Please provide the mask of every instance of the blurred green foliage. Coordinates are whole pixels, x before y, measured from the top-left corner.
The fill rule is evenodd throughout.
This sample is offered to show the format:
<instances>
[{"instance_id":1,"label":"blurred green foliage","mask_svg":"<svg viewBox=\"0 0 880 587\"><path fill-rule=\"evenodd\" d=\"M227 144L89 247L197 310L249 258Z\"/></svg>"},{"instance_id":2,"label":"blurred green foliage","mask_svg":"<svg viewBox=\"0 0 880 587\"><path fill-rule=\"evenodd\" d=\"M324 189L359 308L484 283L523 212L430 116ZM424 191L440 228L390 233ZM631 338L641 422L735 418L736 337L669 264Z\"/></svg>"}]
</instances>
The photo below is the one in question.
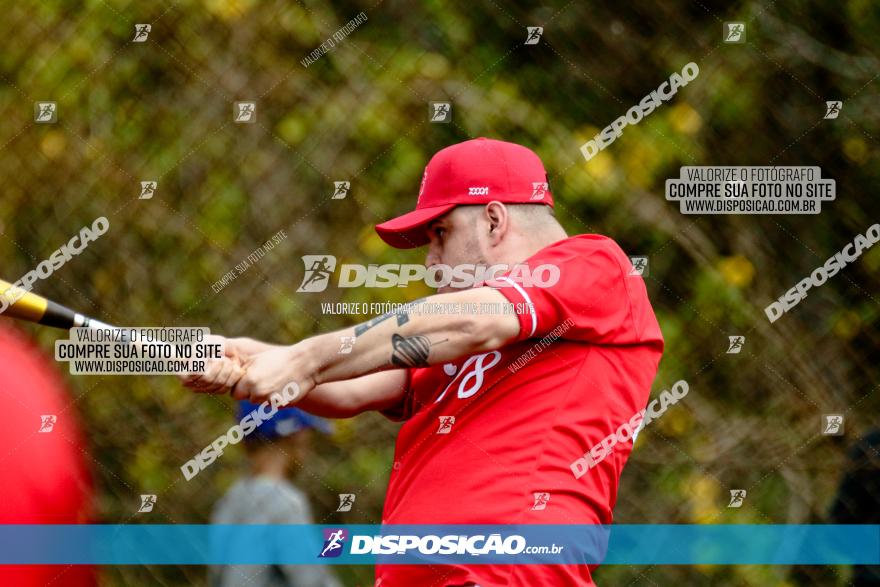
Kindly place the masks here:
<instances>
[{"instance_id":1,"label":"blurred green foliage","mask_svg":"<svg viewBox=\"0 0 880 587\"><path fill-rule=\"evenodd\" d=\"M839 479L846 445L877 423L879 249L872 250L771 326L761 310L878 219L878 8L872 0L708 4L668 0L647 5L579 3L348 2L221 0L154 2L48 0L37 3L6 3L0 31L7 41L0 55L0 164L4 177L0 207L2 277L14 281L99 215L111 219L111 231L37 290L107 322L129 325L200 325L223 334L286 342L349 324L356 318L321 315L321 301L403 301L428 293L424 288L329 291L320 295L297 295L303 254L329 252L345 263L420 262L421 251L392 251L375 236L371 225L412 207L424 165L435 150L481 135L518 142L537 150L547 166L560 220L570 233L597 232L613 236L629 253L649 256L648 287L668 343L655 390L684 377L692 384L688 398L644 433L622 479L616 513L618 523L789 523L822 521ZM167 377L70 378L76 405L87 429L101 522L200 523L239 472L244 454L235 448L193 481L184 482L177 468L230 425L233 405L227 398L193 396ZM663 197L664 182L683 165L816 165L837 182L837 200L824 205L820 216L684 216ZM375 413L340 423L331 441L316 443L298 475L322 522L379 523L397 426ZM606 585L842 585L846 569L820 569L794 574L780 567L601 568L596 579ZM587 164L578 147L691 60L701 67L698 78ZM198 584L205 580L200 567L106 569L106 584ZM211 285L282 228L290 237L217 295ZM369 20L306 70L299 61L362 10ZM821 413L846 413L845 438L819 436ZM257 101L257 124L233 124L232 105L237 99ZM453 124L428 123L428 101L452 100ZM747 44L722 44L722 22L747 21ZM33 102L57 101L58 124L33 124ZM372 568L340 569L348 585L372 585ZM50 353L58 331L24 325ZM135 514L141 492L160 495L150 517ZM337 492L358 494L355 510L337 515ZM749 489L742 509L726 509L730 488ZM845 100L838 120L823 120L824 100ZM136 22L153 24L148 43L130 43ZM137 200L142 179L160 182L153 200ZM525 47L525 26L545 26L540 44ZM729 334L747 336L742 354L726 355ZM333 181L351 180L350 197L332 201Z\"/></svg>"}]
</instances>

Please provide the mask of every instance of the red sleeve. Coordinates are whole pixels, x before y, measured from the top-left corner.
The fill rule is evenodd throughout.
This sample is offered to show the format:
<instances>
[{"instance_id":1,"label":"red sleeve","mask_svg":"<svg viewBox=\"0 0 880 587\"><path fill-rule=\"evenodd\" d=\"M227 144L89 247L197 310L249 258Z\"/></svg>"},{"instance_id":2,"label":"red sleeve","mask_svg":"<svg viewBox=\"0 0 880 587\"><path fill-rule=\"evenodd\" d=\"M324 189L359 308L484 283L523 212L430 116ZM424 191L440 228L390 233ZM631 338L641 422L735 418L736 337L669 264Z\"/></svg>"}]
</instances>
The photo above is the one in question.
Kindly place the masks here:
<instances>
[{"instance_id":1,"label":"red sleeve","mask_svg":"<svg viewBox=\"0 0 880 587\"><path fill-rule=\"evenodd\" d=\"M619 345L663 341L641 275L631 275L631 261L613 240L597 235L581 235L551 245L527 260L528 272L513 270L492 283L513 305L520 323L519 340L544 337L552 332L564 339L585 341L596 344ZM542 265L558 266L558 281L546 280L547 272L537 269Z\"/></svg>"}]
</instances>

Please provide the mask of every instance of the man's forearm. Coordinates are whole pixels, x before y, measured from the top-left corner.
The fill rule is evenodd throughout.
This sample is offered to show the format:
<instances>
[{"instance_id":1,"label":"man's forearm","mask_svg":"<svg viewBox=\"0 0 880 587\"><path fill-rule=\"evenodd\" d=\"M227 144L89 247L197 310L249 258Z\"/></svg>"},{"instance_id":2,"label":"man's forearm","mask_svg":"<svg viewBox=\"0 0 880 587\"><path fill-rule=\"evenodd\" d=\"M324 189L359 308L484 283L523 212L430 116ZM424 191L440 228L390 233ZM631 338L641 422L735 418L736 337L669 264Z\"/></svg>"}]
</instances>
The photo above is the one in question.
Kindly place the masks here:
<instances>
[{"instance_id":1,"label":"man's forearm","mask_svg":"<svg viewBox=\"0 0 880 587\"><path fill-rule=\"evenodd\" d=\"M329 382L318 385L296 403L296 407L315 415L327 418L349 418L366 410L366 402L362 398L355 380Z\"/></svg>"},{"instance_id":2,"label":"man's forearm","mask_svg":"<svg viewBox=\"0 0 880 587\"><path fill-rule=\"evenodd\" d=\"M415 308L381 316L351 328L307 339L291 346L280 346L251 356L246 360L244 373L233 386L233 398L248 398L257 404L294 381L300 386L297 401L309 403L307 396L313 391L318 392L311 407L317 411L347 415L368 409L383 409L394 405L404 392L406 369L453 361L465 356L500 348L518 336L520 321L513 313L511 305L501 293L486 286L460 292L433 296L420 300L420 304L437 304L446 312L425 312ZM355 341L350 353L340 354L340 336L354 337ZM349 382L345 386L324 387L328 382ZM498 311L486 312L487 304Z\"/></svg>"},{"instance_id":3,"label":"man's forearm","mask_svg":"<svg viewBox=\"0 0 880 587\"><path fill-rule=\"evenodd\" d=\"M499 348L518 335L519 323L511 311L498 313L466 312L464 304L480 305L489 302L500 310L509 303L500 293L489 288L480 288L447 294L439 294L419 300L416 304L438 304L449 311L434 313L420 311L417 306L380 316L351 328L313 337L302 342L312 361L312 370L316 384L344 380L387 369L418 367L447 362L476 353ZM355 343L350 354L339 354L341 336L355 337Z\"/></svg>"},{"instance_id":4,"label":"man's forearm","mask_svg":"<svg viewBox=\"0 0 880 587\"><path fill-rule=\"evenodd\" d=\"M297 407L315 415L332 418L348 418L369 410L383 410L397 405L406 392L407 375L403 370L397 369L372 374L342 381L327 382L316 386L297 403Z\"/></svg>"},{"instance_id":5,"label":"man's forearm","mask_svg":"<svg viewBox=\"0 0 880 587\"><path fill-rule=\"evenodd\" d=\"M246 337L237 337L227 339L229 344L235 349L240 351L246 356L248 356L281 347L282 345L273 344Z\"/></svg>"}]
</instances>

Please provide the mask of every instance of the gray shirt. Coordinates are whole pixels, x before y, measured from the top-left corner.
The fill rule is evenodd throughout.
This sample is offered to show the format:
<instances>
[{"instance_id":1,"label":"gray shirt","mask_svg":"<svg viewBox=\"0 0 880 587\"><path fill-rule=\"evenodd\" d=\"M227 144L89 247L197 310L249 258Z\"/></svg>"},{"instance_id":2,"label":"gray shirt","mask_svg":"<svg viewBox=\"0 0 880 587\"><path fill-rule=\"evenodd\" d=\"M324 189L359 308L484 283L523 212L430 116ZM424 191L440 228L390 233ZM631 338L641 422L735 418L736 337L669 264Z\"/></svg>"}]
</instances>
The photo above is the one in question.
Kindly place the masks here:
<instances>
[{"instance_id":1,"label":"gray shirt","mask_svg":"<svg viewBox=\"0 0 880 587\"><path fill-rule=\"evenodd\" d=\"M312 524L313 520L308 502L303 492L287 481L273 478L249 476L236 482L215 506L211 519L211 524ZM341 587L341 583L324 566L312 565L225 565L209 567L209 584L214 587Z\"/></svg>"}]
</instances>

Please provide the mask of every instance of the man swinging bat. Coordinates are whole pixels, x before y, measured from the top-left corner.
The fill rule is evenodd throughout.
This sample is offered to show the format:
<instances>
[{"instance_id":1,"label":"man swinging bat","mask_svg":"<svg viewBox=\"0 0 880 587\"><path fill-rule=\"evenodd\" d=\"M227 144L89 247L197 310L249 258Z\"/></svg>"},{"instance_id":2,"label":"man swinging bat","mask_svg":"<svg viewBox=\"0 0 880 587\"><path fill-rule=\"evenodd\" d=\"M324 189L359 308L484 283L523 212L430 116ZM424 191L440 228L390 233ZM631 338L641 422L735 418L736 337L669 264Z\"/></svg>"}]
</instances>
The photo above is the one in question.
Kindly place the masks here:
<instances>
[{"instance_id":1,"label":"man swinging bat","mask_svg":"<svg viewBox=\"0 0 880 587\"><path fill-rule=\"evenodd\" d=\"M568 237L552 214L553 202L543 165L535 153L519 145L479 137L439 151L426 167L415 210L375 227L385 242L398 249L428 245L425 265L493 264L558 266L560 278L553 286L528 284L507 273L482 286L458 291L448 285L422 301L447 307L502 307L503 313L419 313L416 306L336 332L311 337L292 345L271 345L246 338L225 339L226 352L243 360L245 371L231 361L215 362L203 375L187 378L185 384L199 391L224 392L258 403L293 380L301 387L296 407L321 416L344 418L375 409L394 421L401 421L383 514L385 524L611 524L620 474L633 446L625 441L586 474L576 479L570 464L646 406L664 343L643 282L614 240L593 233ZM593 585L588 565L377 565L377 582L383 586ZM355 337L350 354L337 353L341 337Z\"/></svg>"}]
</instances>

